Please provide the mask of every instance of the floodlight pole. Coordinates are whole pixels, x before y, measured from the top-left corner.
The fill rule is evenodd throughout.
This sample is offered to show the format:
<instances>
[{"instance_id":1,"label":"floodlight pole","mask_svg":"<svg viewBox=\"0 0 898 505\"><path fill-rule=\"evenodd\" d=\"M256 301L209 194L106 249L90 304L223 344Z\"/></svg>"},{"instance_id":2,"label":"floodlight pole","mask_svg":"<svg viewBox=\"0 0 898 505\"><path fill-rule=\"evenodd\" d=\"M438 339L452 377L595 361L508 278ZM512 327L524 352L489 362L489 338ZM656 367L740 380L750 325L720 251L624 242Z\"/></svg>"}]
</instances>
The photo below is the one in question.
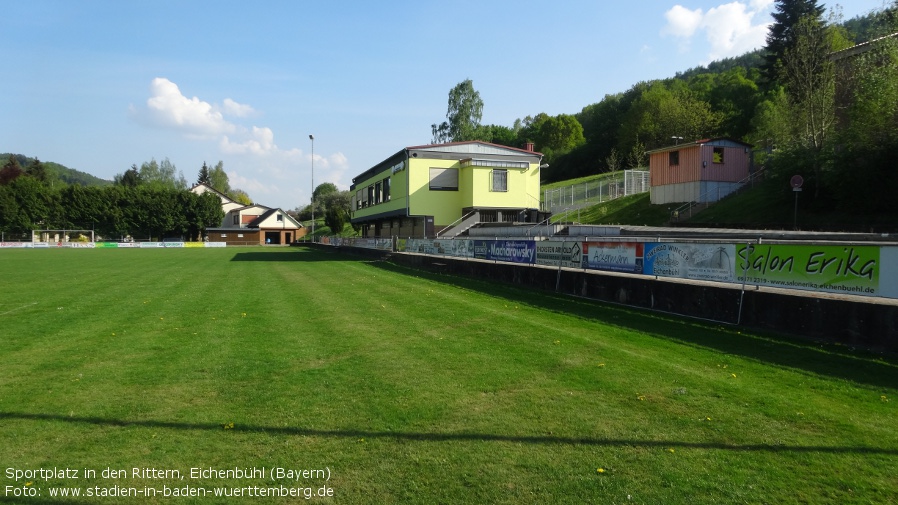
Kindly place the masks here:
<instances>
[{"instance_id":1,"label":"floodlight pole","mask_svg":"<svg viewBox=\"0 0 898 505\"><path fill-rule=\"evenodd\" d=\"M314 242L315 217L314 212L314 192L315 188L314 181L314 136L310 133L309 138L311 142L311 181L312 187L311 206L311 210L312 222L311 227L312 241Z\"/></svg>"}]
</instances>

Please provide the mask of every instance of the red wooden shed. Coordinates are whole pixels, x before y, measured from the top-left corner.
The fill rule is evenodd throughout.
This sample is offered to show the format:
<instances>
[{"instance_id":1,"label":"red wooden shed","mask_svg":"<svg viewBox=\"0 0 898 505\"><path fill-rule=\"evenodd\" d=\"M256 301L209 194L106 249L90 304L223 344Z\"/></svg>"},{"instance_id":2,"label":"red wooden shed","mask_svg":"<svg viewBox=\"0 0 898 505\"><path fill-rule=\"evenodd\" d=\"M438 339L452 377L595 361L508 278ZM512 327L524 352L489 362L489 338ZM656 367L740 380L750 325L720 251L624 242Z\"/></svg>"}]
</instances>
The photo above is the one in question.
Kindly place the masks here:
<instances>
[{"instance_id":1,"label":"red wooden shed","mask_svg":"<svg viewBox=\"0 0 898 505\"><path fill-rule=\"evenodd\" d=\"M715 138L695 141L648 151L651 182L651 204L658 204L688 202L714 202L735 191L740 186L739 182L748 177L751 163L751 145L728 138Z\"/></svg>"}]
</instances>

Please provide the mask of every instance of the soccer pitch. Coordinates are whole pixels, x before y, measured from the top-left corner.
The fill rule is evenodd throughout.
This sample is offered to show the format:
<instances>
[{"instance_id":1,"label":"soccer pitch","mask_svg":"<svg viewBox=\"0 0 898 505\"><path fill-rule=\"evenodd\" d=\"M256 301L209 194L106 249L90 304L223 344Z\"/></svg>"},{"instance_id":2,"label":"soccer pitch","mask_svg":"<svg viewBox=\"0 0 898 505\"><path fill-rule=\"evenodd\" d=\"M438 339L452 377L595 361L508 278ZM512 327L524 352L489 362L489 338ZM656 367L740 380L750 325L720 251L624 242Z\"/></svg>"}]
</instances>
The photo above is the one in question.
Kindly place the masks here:
<instances>
[{"instance_id":1,"label":"soccer pitch","mask_svg":"<svg viewBox=\"0 0 898 505\"><path fill-rule=\"evenodd\" d=\"M517 503L898 503L898 359L835 346L781 339L737 328L653 314L475 280L433 275L343 254L299 248L225 248L136 250L0 250L0 468L1 503L294 503L298 501L348 504Z\"/></svg>"}]
</instances>

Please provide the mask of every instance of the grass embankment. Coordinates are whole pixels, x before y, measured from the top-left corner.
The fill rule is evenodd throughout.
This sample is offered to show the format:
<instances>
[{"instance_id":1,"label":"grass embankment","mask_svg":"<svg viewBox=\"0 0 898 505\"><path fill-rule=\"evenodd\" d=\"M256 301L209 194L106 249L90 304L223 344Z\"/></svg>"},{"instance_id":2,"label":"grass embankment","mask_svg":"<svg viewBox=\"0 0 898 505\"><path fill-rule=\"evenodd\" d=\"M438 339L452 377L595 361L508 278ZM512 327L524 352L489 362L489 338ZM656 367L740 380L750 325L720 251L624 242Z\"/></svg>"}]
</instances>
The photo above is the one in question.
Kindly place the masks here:
<instances>
[{"instance_id":1,"label":"grass embankment","mask_svg":"<svg viewBox=\"0 0 898 505\"><path fill-rule=\"evenodd\" d=\"M34 478L16 482L3 473L3 485L39 489L45 503L52 487L136 487L331 487L335 503L894 503L898 490L893 471L898 457L896 360L846 349L780 341L743 330L642 313L472 280L430 276L393 266L298 248L178 250L0 250L2 348L0 354L0 461L5 469L70 468L82 470L81 479ZM189 478L189 468L329 469L332 478ZM172 502L162 497L69 499L65 503ZM132 477L134 467L181 471L185 479ZM180 503L292 502L296 499L178 499ZM102 477L105 468L126 469L127 478ZM84 478L83 468L96 470L96 477ZM24 501L6 494L0 502Z\"/></svg>"},{"instance_id":2,"label":"grass embankment","mask_svg":"<svg viewBox=\"0 0 898 505\"><path fill-rule=\"evenodd\" d=\"M766 180L735 195L730 196L690 216L685 211L680 214L679 222L699 226L765 229L793 229L796 225L799 230L848 231L860 232L875 231L896 232L897 215L885 213L867 213L837 208L833 205L814 201L810 192L800 192L798 196L798 208L796 213L794 192L780 180ZM617 224L630 225L665 226L669 223L671 212L683 204L678 203L651 205L649 192L606 202L556 216L552 219L567 222L574 221L585 224ZM569 186L583 181L576 180L553 183L553 187Z\"/></svg>"}]
</instances>

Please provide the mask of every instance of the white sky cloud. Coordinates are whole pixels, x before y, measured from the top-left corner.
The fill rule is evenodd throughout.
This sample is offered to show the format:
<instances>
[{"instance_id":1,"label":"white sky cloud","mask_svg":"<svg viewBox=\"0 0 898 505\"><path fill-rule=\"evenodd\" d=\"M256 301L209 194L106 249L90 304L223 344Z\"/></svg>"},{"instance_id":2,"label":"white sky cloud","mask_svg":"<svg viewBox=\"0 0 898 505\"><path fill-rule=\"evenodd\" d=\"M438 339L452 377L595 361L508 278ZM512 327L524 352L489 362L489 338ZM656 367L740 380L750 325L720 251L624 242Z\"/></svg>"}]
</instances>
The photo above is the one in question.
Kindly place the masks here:
<instances>
[{"instance_id":1,"label":"white sky cloud","mask_svg":"<svg viewBox=\"0 0 898 505\"><path fill-rule=\"evenodd\" d=\"M703 14L702 9L690 10L680 5L676 5L668 11L664 15L668 23L662 30L662 35L672 35L676 37L687 38L692 37L700 25L702 21Z\"/></svg>"},{"instance_id":2,"label":"white sky cloud","mask_svg":"<svg viewBox=\"0 0 898 505\"><path fill-rule=\"evenodd\" d=\"M210 103L203 101L196 97L188 98L183 95L177 85L168 79L159 77L154 79L150 85L150 96L146 102L146 110L136 112L153 125L158 126L177 129L191 135L202 136L214 136L235 131L236 127L225 119Z\"/></svg>"},{"instance_id":3,"label":"white sky cloud","mask_svg":"<svg viewBox=\"0 0 898 505\"><path fill-rule=\"evenodd\" d=\"M710 8L706 12L701 9L690 10L680 5L675 5L664 14L667 23L661 30L661 36L671 35L681 40L681 50L688 48L694 36L702 32L710 46L707 57L708 62L727 57L737 56L765 45L769 23L766 15L774 0L749 0L749 2L735 1ZM765 22L758 23L757 19L764 19Z\"/></svg>"},{"instance_id":4,"label":"white sky cloud","mask_svg":"<svg viewBox=\"0 0 898 505\"><path fill-rule=\"evenodd\" d=\"M241 118L248 117L255 114L255 110L251 106L239 103L229 98L224 98L221 109L223 113L229 115Z\"/></svg>"}]
</instances>

